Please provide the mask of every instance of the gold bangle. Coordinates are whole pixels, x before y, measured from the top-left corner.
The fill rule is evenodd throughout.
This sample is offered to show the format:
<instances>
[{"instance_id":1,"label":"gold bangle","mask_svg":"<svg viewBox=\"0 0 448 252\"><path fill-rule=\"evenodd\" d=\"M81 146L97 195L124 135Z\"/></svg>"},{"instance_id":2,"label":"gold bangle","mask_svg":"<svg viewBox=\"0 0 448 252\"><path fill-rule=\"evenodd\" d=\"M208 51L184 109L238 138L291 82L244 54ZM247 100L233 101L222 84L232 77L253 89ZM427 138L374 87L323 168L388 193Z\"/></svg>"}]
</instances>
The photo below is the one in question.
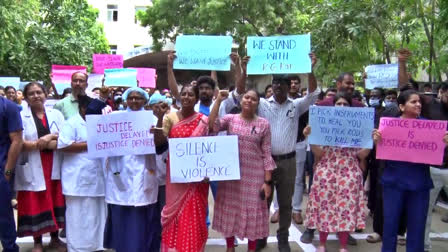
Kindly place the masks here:
<instances>
[{"instance_id":1,"label":"gold bangle","mask_svg":"<svg viewBox=\"0 0 448 252\"><path fill-rule=\"evenodd\" d=\"M153 129L158 130L163 130L163 128L161 127L153 127Z\"/></svg>"}]
</instances>

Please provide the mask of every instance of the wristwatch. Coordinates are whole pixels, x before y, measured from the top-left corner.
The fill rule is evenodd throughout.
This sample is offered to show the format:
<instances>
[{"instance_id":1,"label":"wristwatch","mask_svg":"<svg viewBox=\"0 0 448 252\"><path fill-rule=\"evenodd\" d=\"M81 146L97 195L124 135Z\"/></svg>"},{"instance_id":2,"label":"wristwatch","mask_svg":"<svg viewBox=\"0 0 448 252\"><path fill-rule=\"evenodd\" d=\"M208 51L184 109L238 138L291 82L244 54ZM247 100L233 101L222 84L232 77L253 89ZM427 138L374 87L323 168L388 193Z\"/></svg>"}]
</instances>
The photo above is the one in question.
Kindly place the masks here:
<instances>
[{"instance_id":1,"label":"wristwatch","mask_svg":"<svg viewBox=\"0 0 448 252\"><path fill-rule=\"evenodd\" d=\"M13 172L12 170L5 170L4 174L6 175L4 176L12 176Z\"/></svg>"}]
</instances>

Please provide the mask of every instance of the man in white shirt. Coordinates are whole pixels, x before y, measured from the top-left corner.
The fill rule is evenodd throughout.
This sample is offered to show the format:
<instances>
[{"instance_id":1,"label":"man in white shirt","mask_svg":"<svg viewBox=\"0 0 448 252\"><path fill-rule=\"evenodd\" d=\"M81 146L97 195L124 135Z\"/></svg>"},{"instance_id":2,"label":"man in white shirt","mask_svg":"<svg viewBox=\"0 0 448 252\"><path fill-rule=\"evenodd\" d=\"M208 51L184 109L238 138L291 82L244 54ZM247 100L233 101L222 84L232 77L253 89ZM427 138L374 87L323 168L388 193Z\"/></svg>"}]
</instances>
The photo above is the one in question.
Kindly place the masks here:
<instances>
[{"instance_id":1,"label":"man in white shirt","mask_svg":"<svg viewBox=\"0 0 448 252\"><path fill-rule=\"evenodd\" d=\"M69 252L87 252L103 250L104 227L106 219L105 185L101 159L92 159L87 156L87 128L85 120L86 111L91 99L85 95L78 96L79 113L72 116L66 121L59 135L58 142L58 149L63 150L63 161L61 171L61 178L63 193L66 199L66 227L67 247Z\"/></svg>"},{"instance_id":2,"label":"man in white shirt","mask_svg":"<svg viewBox=\"0 0 448 252\"><path fill-rule=\"evenodd\" d=\"M279 228L277 231L278 247L280 252L289 252L290 248L288 240L289 232L288 230L291 224L291 206L296 174L296 144L299 120L300 116L308 110L310 105L314 104L317 99L319 92L314 74L310 73L308 76L309 81L308 94L304 97L293 100L288 97L291 82L287 76L274 76L272 84L274 95L268 99L261 99L258 111L258 115L267 119L270 123L272 136L272 155L278 167L273 171L273 177L272 182L277 191L279 207ZM257 248L265 247L266 241L258 240ZM314 67L316 60L315 54L311 53L312 66Z\"/></svg>"}]
</instances>

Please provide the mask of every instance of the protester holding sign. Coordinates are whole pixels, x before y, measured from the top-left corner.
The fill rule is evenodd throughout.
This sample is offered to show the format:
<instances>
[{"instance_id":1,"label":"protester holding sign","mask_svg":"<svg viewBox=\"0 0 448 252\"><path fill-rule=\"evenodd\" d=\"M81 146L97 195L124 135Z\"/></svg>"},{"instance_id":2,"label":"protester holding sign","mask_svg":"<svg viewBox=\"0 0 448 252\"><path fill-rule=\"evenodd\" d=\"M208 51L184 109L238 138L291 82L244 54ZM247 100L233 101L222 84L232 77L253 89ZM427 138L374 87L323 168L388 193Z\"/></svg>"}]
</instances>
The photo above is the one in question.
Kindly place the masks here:
<instances>
[{"instance_id":1,"label":"protester holding sign","mask_svg":"<svg viewBox=\"0 0 448 252\"><path fill-rule=\"evenodd\" d=\"M317 145L310 145L317 162L308 202L304 224L309 229L318 229L320 238L320 244L316 251L321 252L327 251L325 246L329 232L337 232L340 240L340 251L346 251L349 233L355 231L355 229L364 229L368 211L367 208L366 196L363 189L363 172L360 166L359 159L366 158L371 149L348 148L329 146L321 147ZM334 106L339 107L343 107L352 106L351 96L346 93L338 93L334 98ZM305 128L304 133L307 137L312 132L309 126Z\"/></svg>"},{"instance_id":2,"label":"protester holding sign","mask_svg":"<svg viewBox=\"0 0 448 252\"><path fill-rule=\"evenodd\" d=\"M160 223L157 212L157 206L158 184L156 174L156 163L155 154L147 154L145 155L129 155L109 157L106 169L106 199L108 212L105 233L105 247L113 249L118 252L160 251L160 234L161 230ZM149 95L141 88L135 87L127 90L123 95L123 99L127 101L128 107L126 112L115 112L118 113L131 113L144 110L144 105L149 101ZM148 130L151 126L152 125L148 125Z\"/></svg>"},{"instance_id":3,"label":"protester holding sign","mask_svg":"<svg viewBox=\"0 0 448 252\"><path fill-rule=\"evenodd\" d=\"M61 172L61 176L63 193L66 198L66 228L67 246L70 251L93 251L104 250L103 245L104 229L106 218L106 211L104 177L101 160L89 158L87 152L87 129L85 120L86 112L92 99L85 95L81 95L77 97L77 104L79 104L79 113L71 116L65 123L59 135L58 142L58 149L63 150L63 160Z\"/></svg>"},{"instance_id":4,"label":"protester holding sign","mask_svg":"<svg viewBox=\"0 0 448 252\"><path fill-rule=\"evenodd\" d=\"M33 236L34 240L34 247L33 252L39 252L43 251L42 234L50 232L51 236L49 247L55 249L65 249L65 245L58 237L58 230L65 227L65 200L62 194L61 179L60 173L62 157L58 151L55 151L57 148L58 133L62 128L64 121L62 113L57 110L49 109L45 109L44 104L46 100L46 92L44 86L36 82L32 82L25 86L24 91L25 98L29 105L21 113L24 130L23 136L24 140L23 149L16 169L15 182L15 190L18 191L18 237Z\"/></svg>"},{"instance_id":5,"label":"protester holding sign","mask_svg":"<svg viewBox=\"0 0 448 252\"><path fill-rule=\"evenodd\" d=\"M398 221L401 215L407 215L407 228L406 251L424 251L424 235L431 187L433 189L433 183L430 174L430 168L428 164L388 160L382 176L384 209L384 220L383 243L382 252L396 251ZM400 119L419 119L422 107L419 93L413 90L406 90L400 94L397 100L401 114ZM378 153L384 144L391 144L391 140L387 142L383 141L381 131L374 131L374 139L377 145ZM448 133L443 139L446 145L448 142Z\"/></svg>"},{"instance_id":6,"label":"protester holding sign","mask_svg":"<svg viewBox=\"0 0 448 252\"><path fill-rule=\"evenodd\" d=\"M241 113L226 115L217 121L218 123L216 128L215 123L221 102L227 98L229 92L224 90L219 93L216 101L210 116L209 127L215 131L226 131L230 135L237 135L238 139L241 179L236 181L223 181L219 183L215 206L213 222L213 229L219 231L226 237L227 251L234 251L234 240L236 236L249 239L248 251L255 251L256 245L256 240L266 237L269 233L268 212L266 200L271 195L272 175L272 171L276 166L271 154L271 136L269 123L267 120L256 115L260 98L256 91L252 90L247 91L243 96L241 102Z\"/></svg>"},{"instance_id":7,"label":"protester holding sign","mask_svg":"<svg viewBox=\"0 0 448 252\"><path fill-rule=\"evenodd\" d=\"M170 163L168 158L166 176L167 180L166 185L166 204L162 212L162 251L204 251L208 233L206 223L206 211L208 203L208 196L209 184L205 181L197 183L171 183L170 174L170 169L179 169L179 167L170 167ZM199 96L198 86L186 85L181 88L180 97L181 109L176 112L171 112L164 117L164 113L167 109L167 106L158 115L158 120L157 125L154 129L156 147L167 143L167 138L179 138L205 136L208 132L208 118L201 113L195 112L194 107L198 100Z\"/></svg>"},{"instance_id":8,"label":"protester holding sign","mask_svg":"<svg viewBox=\"0 0 448 252\"><path fill-rule=\"evenodd\" d=\"M319 92L314 74L311 71L308 75L309 84L308 87L308 94L304 97L292 100L287 97L291 83L287 76L279 75L274 76L272 83L274 95L268 99L260 99L260 103L258 109L258 115L267 119L270 123L272 135L272 154L277 166L273 173L273 178L274 184L278 193L279 213L279 228L277 232L278 244L279 251L290 251L288 239L291 222L292 212L291 207L296 175L296 146L298 131L299 119L317 99ZM317 61L316 56L312 53L308 55L314 68ZM262 248L266 246L267 239L263 239L257 244L257 248Z\"/></svg>"}]
</instances>

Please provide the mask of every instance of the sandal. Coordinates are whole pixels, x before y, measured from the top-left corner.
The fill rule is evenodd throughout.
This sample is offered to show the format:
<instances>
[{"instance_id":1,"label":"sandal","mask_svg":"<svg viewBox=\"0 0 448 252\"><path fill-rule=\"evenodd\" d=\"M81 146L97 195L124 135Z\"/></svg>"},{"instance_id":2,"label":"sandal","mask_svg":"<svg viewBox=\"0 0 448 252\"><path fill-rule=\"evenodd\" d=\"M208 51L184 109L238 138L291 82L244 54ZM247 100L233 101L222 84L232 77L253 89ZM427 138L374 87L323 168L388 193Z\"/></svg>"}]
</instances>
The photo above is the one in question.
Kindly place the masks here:
<instances>
[{"instance_id":1,"label":"sandal","mask_svg":"<svg viewBox=\"0 0 448 252\"><path fill-rule=\"evenodd\" d=\"M373 234L369 234L366 239L367 242L370 243L374 243L381 242L381 240L382 240L380 235L377 233L371 233Z\"/></svg>"}]
</instances>

